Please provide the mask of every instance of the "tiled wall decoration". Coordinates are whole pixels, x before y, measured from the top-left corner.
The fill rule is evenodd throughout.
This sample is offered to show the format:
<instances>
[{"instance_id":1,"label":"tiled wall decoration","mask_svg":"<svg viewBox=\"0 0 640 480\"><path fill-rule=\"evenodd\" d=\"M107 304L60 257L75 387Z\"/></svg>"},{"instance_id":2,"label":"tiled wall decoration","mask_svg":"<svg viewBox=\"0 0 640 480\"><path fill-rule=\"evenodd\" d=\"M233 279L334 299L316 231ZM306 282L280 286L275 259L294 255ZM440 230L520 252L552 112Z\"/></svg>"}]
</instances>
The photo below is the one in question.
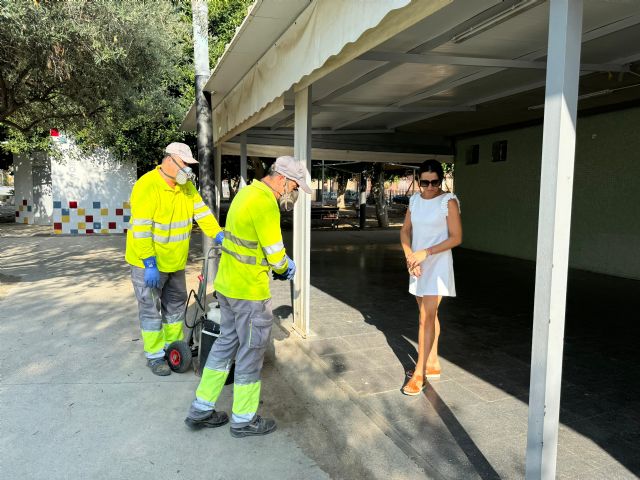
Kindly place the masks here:
<instances>
[{"instance_id":1,"label":"tiled wall decoration","mask_svg":"<svg viewBox=\"0 0 640 480\"><path fill-rule=\"evenodd\" d=\"M27 199L22 199L22 201L17 205L17 209L15 213L16 223L33 224L34 216L33 211L33 207Z\"/></svg>"},{"instance_id":2,"label":"tiled wall decoration","mask_svg":"<svg viewBox=\"0 0 640 480\"><path fill-rule=\"evenodd\" d=\"M98 201L89 201L85 202L62 200L53 200L53 209L54 233L59 234L84 235L89 234L104 234L125 233L129 227L130 213L130 204L126 201L118 203Z\"/></svg>"}]
</instances>

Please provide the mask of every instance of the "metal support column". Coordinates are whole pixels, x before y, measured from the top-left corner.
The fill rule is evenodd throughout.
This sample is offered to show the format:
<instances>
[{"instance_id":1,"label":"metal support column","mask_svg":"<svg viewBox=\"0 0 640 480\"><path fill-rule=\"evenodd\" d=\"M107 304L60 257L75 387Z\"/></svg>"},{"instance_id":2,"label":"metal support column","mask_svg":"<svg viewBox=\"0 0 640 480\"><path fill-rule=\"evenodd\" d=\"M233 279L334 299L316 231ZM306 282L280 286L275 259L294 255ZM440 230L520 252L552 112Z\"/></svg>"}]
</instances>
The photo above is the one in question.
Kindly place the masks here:
<instances>
[{"instance_id":1,"label":"metal support column","mask_svg":"<svg viewBox=\"0 0 640 480\"><path fill-rule=\"evenodd\" d=\"M295 330L305 339L310 333L310 251L311 199L309 195L301 193L295 205L293 226L294 230L293 241L293 258L296 262L297 272L294 278L293 293L293 314ZM297 160L306 164L309 174L311 170L311 86L295 93L295 108L294 155ZM308 175L307 182L311 184L310 175Z\"/></svg>"},{"instance_id":2,"label":"metal support column","mask_svg":"<svg viewBox=\"0 0 640 480\"><path fill-rule=\"evenodd\" d=\"M242 188L247 185L248 178L247 177L247 137L246 133L241 134L240 157L240 179L239 186L238 190Z\"/></svg>"},{"instance_id":3,"label":"metal support column","mask_svg":"<svg viewBox=\"0 0 640 480\"><path fill-rule=\"evenodd\" d=\"M363 230L366 226L366 197L367 179L364 171L360 174L359 189L359 228Z\"/></svg>"},{"instance_id":4,"label":"metal support column","mask_svg":"<svg viewBox=\"0 0 640 480\"><path fill-rule=\"evenodd\" d=\"M221 168L222 144L220 144L215 148L214 163L214 173L215 187L214 191L215 199L215 211L214 213L217 219L220 219L220 204L222 196L222 187Z\"/></svg>"},{"instance_id":5,"label":"metal support column","mask_svg":"<svg viewBox=\"0 0 640 480\"><path fill-rule=\"evenodd\" d=\"M555 479L557 451L567 281L575 148L580 57L582 33L582 0L551 0L550 12L543 137L534 312L526 468L526 479Z\"/></svg>"},{"instance_id":6,"label":"metal support column","mask_svg":"<svg viewBox=\"0 0 640 480\"><path fill-rule=\"evenodd\" d=\"M206 92L204 89L210 75L209 64L208 33L208 4L206 0L191 0L193 23L195 82L196 123L199 169L199 190L205 204L215 212L219 205L215 198L215 180L212 176L212 164L214 160L213 143L213 129L210 92ZM202 231L202 242L203 256L206 257L213 245L213 240ZM215 261L211 260L208 263L208 283L213 282Z\"/></svg>"}]
</instances>

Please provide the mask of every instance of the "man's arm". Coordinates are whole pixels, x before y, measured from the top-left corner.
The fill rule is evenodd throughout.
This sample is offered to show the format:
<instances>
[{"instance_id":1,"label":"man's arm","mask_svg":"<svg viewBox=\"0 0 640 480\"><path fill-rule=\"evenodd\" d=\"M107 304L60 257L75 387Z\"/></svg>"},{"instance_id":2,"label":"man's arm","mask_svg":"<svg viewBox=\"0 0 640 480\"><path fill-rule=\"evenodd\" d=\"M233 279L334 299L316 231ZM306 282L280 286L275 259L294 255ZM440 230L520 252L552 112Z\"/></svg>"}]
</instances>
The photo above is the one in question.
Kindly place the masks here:
<instances>
[{"instance_id":1,"label":"man's arm","mask_svg":"<svg viewBox=\"0 0 640 480\"><path fill-rule=\"evenodd\" d=\"M194 201L194 219L198 224L204 233L210 237L214 238L222 229L211 211L204 202L199 193L195 190Z\"/></svg>"},{"instance_id":2,"label":"man's arm","mask_svg":"<svg viewBox=\"0 0 640 480\"><path fill-rule=\"evenodd\" d=\"M130 221L133 240L133 249L139 259L146 259L156 255L154 246L152 228L154 215L157 207L157 196L155 192L143 184L136 183L133 188L130 201L131 207L131 217Z\"/></svg>"},{"instance_id":3,"label":"man's arm","mask_svg":"<svg viewBox=\"0 0 640 480\"><path fill-rule=\"evenodd\" d=\"M258 239L268 263L276 273L281 274L287 271L289 264L282 237L280 226L280 215L277 208L265 208L258 212L250 212Z\"/></svg>"}]
</instances>

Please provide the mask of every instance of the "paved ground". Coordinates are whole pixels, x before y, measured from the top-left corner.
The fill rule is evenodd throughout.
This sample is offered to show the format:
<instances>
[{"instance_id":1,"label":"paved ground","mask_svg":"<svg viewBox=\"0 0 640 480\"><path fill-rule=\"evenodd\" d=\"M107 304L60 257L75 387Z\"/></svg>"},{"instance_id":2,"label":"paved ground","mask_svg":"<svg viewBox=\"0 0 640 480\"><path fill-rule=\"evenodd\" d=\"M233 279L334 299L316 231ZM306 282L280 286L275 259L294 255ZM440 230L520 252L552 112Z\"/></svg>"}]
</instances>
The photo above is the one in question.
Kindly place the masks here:
<instances>
[{"instance_id":1,"label":"paved ground","mask_svg":"<svg viewBox=\"0 0 640 480\"><path fill-rule=\"evenodd\" d=\"M534 270L534 263L459 249L455 255L458 298L445 300L441 307L442 334L441 341L443 377L433 382L424 396L407 397L400 394L405 368L413 367L417 343L417 311L414 298L407 292L408 282L396 231L367 232L312 232L312 339L302 346L372 419L409 455L426 468L433 468L448 478L524 478ZM557 478L635 478L640 472L640 365L636 342L640 329L635 319L640 308L640 282L575 271L570 273ZM282 306L284 326L290 322L286 305L290 302L290 292L281 286L274 295Z\"/></svg>"},{"instance_id":2,"label":"paved ground","mask_svg":"<svg viewBox=\"0 0 640 480\"><path fill-rule=\"evenodd\" d=\"M377 427L369 425L365 415L321 372L310 376L314 366L282 329L275 328L271 349L264 372L262 413L278 419L279 431L265 438L232 439L227 427L197 432L188 431L182 423L199 379L191 372L162 378L153 376L145 365L137 322L136 306L123 258L124 236L69 237L47 235L37 227L2 225L0 243L0 360L0 432L0 477L8 479L95 479L200 478L225 479L314 479L425 478L424 470L406 459L406 455ZM188 270L188 280L193 286L201 263L191 261ZM227 386L220 401L220 408L230 410L231 392ZM299 369L293 384L289 380L294 368Z\"/></svg>"},{"instance_id":3,"label":"paved ground","mask_svg":"<svg viewBox=\"0 0 640 480\"><path fill-rule=\"evenodd\" d=\"M526 411L534 272L532 263L460 250L455 254L459 297L442 303L442 380L433 383L424 396L406 397L400 393L404 368L413 365L417 331L415 302L408 293L397 231L325 231L312 233L312 317L314 336L307 342L287 333L290 327L290 291L286 283L273 284L276 313L283 329L274 329L272 351L265 371L263 412L277 417L281 429L268 439L232 439L225 428L192 434L181 423L198 379L190 373L161 379L151 376L144 365L135 316L135 305L122 259L123 237L53 237L35 227L0 225L0 332L2 347L0 466L4 478L179 478L205 474L212 478L271 478L401 478L522 478L525 451ZM558 471L558 478L635 478L639 473L640 362L636 351L639 282L572 271L570 278ZM191 262L188 277L193 282L200 264ZM225 391L221 404L228 408L231 394Z\"/></svg>"}]
</instances>

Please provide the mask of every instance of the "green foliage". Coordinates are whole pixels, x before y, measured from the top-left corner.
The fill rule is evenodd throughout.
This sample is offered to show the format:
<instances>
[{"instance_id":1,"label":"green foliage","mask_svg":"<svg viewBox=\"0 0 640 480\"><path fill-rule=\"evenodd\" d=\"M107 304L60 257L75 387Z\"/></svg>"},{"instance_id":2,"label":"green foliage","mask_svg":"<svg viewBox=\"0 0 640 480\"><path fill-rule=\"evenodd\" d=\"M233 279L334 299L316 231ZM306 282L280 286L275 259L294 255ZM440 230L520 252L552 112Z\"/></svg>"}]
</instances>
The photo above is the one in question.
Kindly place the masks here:
<instances>
[{"instance_id":1,"label":"green foliage","mask_svg":"<svg viewBox=\"0 0 640 480\"><path fill-rule=\"evenodd\" d=\"M210 55L211 68L213 68L218 60L224 52L226 46L232 39L237 29L247 15L249 6L253 3L253 0L208 0L208 7L209 11Z\"/></svg>"},{"instance_id":2,"label":"green foliage","mask_svg":"<svg viewBox=\"0 0 640 480\"><path fill-rule=\"evenodd\" d=\"M193 47L190 0L0 0L0 99L0 124L8 129L2 149L13 152L48 148L48 128L58 128L75 137L80 146L88 149L98 146L106 147L119 158L133 158L142 163L156 163L167 143L181 139L195 145L193 135L180 131L179 126L194 97ZM210 54L212 67L246 14L250 0L209 0Z\"/></svg>"}]
</instances>

